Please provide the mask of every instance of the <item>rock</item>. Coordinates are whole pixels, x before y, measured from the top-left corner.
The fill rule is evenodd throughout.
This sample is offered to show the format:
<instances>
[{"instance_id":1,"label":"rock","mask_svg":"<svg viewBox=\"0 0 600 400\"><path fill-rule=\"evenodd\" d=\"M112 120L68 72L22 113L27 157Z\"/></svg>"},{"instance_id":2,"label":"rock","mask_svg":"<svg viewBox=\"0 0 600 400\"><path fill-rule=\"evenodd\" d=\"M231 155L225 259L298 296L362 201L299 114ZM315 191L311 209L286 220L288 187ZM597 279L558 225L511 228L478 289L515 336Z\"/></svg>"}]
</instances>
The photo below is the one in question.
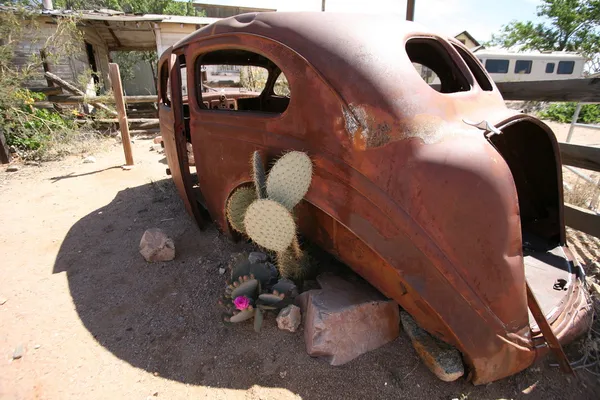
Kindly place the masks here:
<instances>
[{"instance_id":1,"label":"rock","mask_svg":"<svg viewBox=\"0 0 600 400\"><path fill-rule=\"evenodd\" d=\"M399 308L396 303L384 297L368 284L361 282L350 282L334 276L316 278L322 285L322 289L304 292L296 299L302 309L306 350L309 355L315 357L322 357L328 360L331 365L342 365L367 352L375 349L395 339L399 334Z\"/></svg>"},{"instance_id":2,"label":"rock","mask_svg":"<svg viewBox=\"0 0 600 400\"><path fill-rule=\"evenodd\" d=\"M28 161L24 163L26 164L24 165L31 166L37 166L37 167L41 166L41 162L35 161Z\"/></svg>"},{"instance_id":3,"label":"rock","mask_svg":"<svg viewBox=\"0 0 600 400\"><path fill-rule=\"evenodd\" d=\"M83 163L96 163L96 160L94 156L88 156L83 159Z\"/></svg>"},{"instance_id":4,"label":"rock","mask_svg":"<svg viewBox=\"0 0 600 400\"><path fill-rule=\"evenodd\" d=\"M464 375L464 367L460 352L452 346L436 338L418 326L412 317L406 311L401 311L401 319L403 328L411 339L413 345L417 353L429 369L441 380L447 382L453 381Z\"/></svg>"},{"instance_id":5,"label":"rock","mask_svg":"<svg viewBox=\"0 0 600 400\"><path fill-rule=\"evenodd\" d=\"M286 330L290 332L296 332L301 322L301 312L299 307L294 305L288 305L280 311L276 319L279 330Z\"/></svg>"},{"instance_id":6,"label":"rock","mask_svg":"<svg viewBox=\"0 0 600 400\"><path fill-rule=\"evenodd\" d=\"M224 268L219 268L219 274L222 275L225 273L226 269Z\"/></svg>"},{"instance_id":7,"label":"rock","mask_svg":"<svg viewBox=\"0 0 600 400\"><path fill-rule=\"evenodd\" d=\"M1 297L0 295L0 305L4 305L7 301L8 299L4 297Z\"/></svg>"},{"instance_id":8,"label":"rock","mask_svg":"<svg viewBox=\"0 0 600 400\"><path fill-rule=\"evenodd\" d=\"M140 254L144 257L147 262L159 262L170 261L175 258L175 248L173 240L166 235L163 231L157 228L152 228L145 231L141 239L139 248Z\"/></svg>"},{"instance_id":9,"label":"rock","mask_svg":"<svg viewBox=\"0 0 600 400\"><path fill-rule=\"evenodd\" d=\"M10 165L12 166L7 167L6 172L17 172L19 169L20 168L15 165Z\"/></svg>"},{"instance_id":10,"label":"rock","mask_svg":"<svg viewBox=\"0 0 600 400\"><path fill-rule=\"evenodd\" d=\"M160 144L162 141L162 136L158 136L154 138L153 141L154 144Z\"/></svg>"},{"instance_id":11,"label":"rock","mask_svg":"<svg viewBox=\"0 0 600 400\"><path fill-rule=\"evenodd\" d=\"M190 166L195 166L195 161L192 144L188 142L187 141L186 148L187 148L188 162Z\"/></svg>"},{"instance_id":12,"label":"rock","mask_svg":"<svg viewBox=\"0 0 600 400\"><path fill-rule=\"evenodd\" d=\"M122 170L131 170L133 169L133 165L123 165L121 166Z\"/></svg>"},{"instance_id":13,"label":"rock","mask_svg":"<svg viewBox=\"0 0 600 400\"><path fill-rule=\"evenodd\" d=\"M12 358L16 360L16 359L21 359L24 353L24 349L22 344L19 344L14 350Z\"/></svg>"},{"instance_id":14,"label":"rock","mask_svg":"<svg viewBox=\"0 0 600 400\"><path fill-rule=\"evenodd\" d=\"M261 252L251 252L248 257L248 261L253 264L258 263L263 263L267 261L268 259L267 255Z\"/></svg>"},{"instance_id":15,"label":"rock","mask_svg":"<svg viewBox=\"0 0 600 400\"><path fill-rule=\"evenodd\" d=\"M10 147L9 145L9 152L13 154L16 153L17 153L17 148L15 146L11 145Z\"/></svg>"},{"instance_id":16,"label":"rock","mask_svg":"<svg viewBox=\"0 0 600 400\"><path fill-rule=\"evenodd\" d=\"M42 346L40 344L36 344L35 346L34 344L34 349L36 349L36 350L40 348Z\"/></svg>"}]
</instances>

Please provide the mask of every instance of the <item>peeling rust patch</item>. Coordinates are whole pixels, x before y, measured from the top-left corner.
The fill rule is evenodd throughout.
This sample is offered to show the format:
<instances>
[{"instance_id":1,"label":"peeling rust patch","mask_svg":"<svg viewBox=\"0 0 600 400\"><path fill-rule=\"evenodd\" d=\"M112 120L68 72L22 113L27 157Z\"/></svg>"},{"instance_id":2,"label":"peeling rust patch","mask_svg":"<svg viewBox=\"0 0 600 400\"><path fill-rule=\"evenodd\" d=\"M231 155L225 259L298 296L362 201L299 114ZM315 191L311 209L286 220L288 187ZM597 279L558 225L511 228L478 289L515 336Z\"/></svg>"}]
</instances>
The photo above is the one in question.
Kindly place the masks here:
<instances>
[{"instance_id":1,"label":"peeling rust patch","mask_svg":"<svg viewBox=\"0 0 600 400\"><path fill-rule=\"evenodd\" d=\"M371 148L383 146L391 140L390 135L392 128L385 122L381 123L377 123L375 119L369 115L364 107L351 104L346 108L342 108L342 113L344 117L345 126L351 140L360 148Z\"/></svg>"}]
</instances>

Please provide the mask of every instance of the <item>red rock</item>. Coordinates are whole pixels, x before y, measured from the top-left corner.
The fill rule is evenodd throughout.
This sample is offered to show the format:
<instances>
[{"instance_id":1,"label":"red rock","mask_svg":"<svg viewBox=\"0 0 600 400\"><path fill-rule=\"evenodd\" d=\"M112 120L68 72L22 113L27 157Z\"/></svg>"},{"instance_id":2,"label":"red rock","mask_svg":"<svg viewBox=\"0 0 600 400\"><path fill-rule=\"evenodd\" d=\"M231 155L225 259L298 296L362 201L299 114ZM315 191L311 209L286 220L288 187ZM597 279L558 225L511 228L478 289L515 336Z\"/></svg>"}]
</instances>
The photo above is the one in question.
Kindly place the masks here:
<instances>
[{"instance_id":1,"label":"red rock","mask_svg":"<svg viewBox=\"0 0 600 400\"><path fill-rule=\"evenodd\" d=\"M323 357L332 365L341 365L367 352L375 349L395 339L399 334L399 308L396 303L383 297L380 293L367 284L346 281L340 278L331 276L317 278L323 289L308 291L299 296L298 301L302 310L306 350L309 355L315 357Z\"/></svg>"}]
</instances>

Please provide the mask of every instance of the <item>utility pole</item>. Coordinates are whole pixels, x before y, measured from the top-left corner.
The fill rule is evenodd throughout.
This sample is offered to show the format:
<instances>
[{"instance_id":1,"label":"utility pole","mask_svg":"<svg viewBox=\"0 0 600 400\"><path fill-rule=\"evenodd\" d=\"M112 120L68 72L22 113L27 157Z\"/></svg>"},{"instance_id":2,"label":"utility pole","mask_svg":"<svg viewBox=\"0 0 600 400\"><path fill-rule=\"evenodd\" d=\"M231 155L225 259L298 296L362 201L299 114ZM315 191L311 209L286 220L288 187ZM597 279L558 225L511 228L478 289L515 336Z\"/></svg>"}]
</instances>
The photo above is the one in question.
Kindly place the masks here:
<instances>
[{"instance_id":1,"label":"utility pole","mask_svg":"<svg viewBox=\"0 0 600 400\"><path fill-rule=\"evenodd\" d=\"M325 10L325 8L326 0L322 0L322 7L321 11L324 12Z\"/></svg>"},{"instance_id":2,"label":"utility pole","mask_svg":"<svg viewBox=\"0 0 600 400\"><path fill-rule=\"evenodd\" d=\"M406 20L410 21L414 21L415 4L415 0L407 0L406 19ZM324 2L324 0L323 0L323 4Z\"/></svg>"}]
</instances>

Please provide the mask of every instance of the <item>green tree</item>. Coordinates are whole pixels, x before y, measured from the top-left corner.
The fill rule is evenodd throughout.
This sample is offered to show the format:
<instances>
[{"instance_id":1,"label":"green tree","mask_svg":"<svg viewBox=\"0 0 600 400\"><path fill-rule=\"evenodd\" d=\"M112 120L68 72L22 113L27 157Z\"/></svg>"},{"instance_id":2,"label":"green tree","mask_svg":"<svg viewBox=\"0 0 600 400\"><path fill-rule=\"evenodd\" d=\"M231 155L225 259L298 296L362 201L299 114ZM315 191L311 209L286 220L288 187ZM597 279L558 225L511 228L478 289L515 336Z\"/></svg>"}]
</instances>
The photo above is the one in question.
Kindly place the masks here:
<instances>
[{"instance_id":1,"label":"green tree","mask_svg":"<svg viewBox=\"0 0 600 400\"><path fill-rule=\"evenodd\" d=\"M498 45L505 48L518 48L522 50L555 51L571 51L579 53L587 58L586 68L588 72L594 73L600 71L600 0L543 0L538 9L537 15L543 18L544 22L535 23L531 21L513 21L502 27L500 33L492 36L491 45Z\"/></svg>"},{"instance_id":2,"label":"green tree","mask_svg":"<svg viewBox=\"0 0 600 400\"><path fill-rule=\"evenodd\" d=\"M198 16L198 12L194 6L192 0L185 1L167 0L56 0L54 4L58 8L73 10L87 10L105 8L132 13L176 15L181 15Z\"/></svg>"}]
</instances>

